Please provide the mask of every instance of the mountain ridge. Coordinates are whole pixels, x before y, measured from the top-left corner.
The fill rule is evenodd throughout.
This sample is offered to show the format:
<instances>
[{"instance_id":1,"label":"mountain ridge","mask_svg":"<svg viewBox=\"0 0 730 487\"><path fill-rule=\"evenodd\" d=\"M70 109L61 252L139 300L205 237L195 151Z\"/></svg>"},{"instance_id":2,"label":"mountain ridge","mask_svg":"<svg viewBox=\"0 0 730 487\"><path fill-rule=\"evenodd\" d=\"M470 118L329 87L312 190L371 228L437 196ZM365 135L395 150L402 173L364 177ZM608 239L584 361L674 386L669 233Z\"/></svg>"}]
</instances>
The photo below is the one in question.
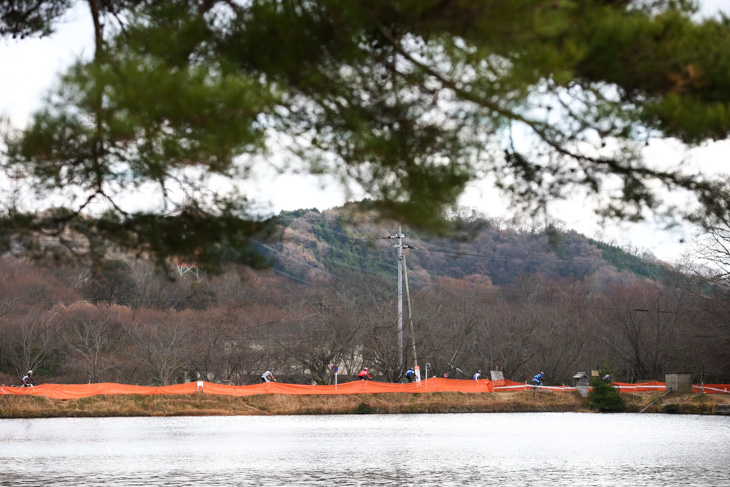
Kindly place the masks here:
<instances>
[{"instance_id":1,"label":"mountain ridge","mask_svg":"<svg viewBox=\"0 0 730 487\"><path fill-rule=\"evenodd\" d=\"M554 225L537 225L472 215L467 219L457 215L449 219L450 232L441 235L411 230L404 224L402 242L410 248L404 250L412 284L416 287L427 285L437 279L476 280L499 287L512 285L519 276L542 274L549 278L583 279L600 273L605 279L636 278L662 282L672 270L669 264L633 254L617 246L587 237L575 231ZM284 227L281 242L262 248L274 258L274 271L304 282L334 282L353 273L363 273L389 279L394 278L397 267L397 224L380 220L374 213L368 212L366 204L356 203L321 211L315 208L281 212L278 216Z\"/></svg>"}]
</instances>

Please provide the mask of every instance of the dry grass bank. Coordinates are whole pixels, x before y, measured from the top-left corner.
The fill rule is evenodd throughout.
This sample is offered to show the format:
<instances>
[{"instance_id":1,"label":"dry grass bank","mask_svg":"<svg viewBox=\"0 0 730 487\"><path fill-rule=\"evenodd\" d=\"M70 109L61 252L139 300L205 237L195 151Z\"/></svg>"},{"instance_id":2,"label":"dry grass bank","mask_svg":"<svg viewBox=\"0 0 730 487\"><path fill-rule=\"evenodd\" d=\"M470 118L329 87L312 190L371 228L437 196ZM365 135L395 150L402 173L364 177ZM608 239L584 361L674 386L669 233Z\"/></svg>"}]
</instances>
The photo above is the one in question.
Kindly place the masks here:
<instances>
[{"instance_id":1,"label":"dry grass bank","mask_svg":"<svg viewBox=\"0 0 730 487\"><path fill-rule=\"evenodd\" d=\"M220 396L202 394L180 395L131 395L97 396L73 400L54 400L42 397L22 396L0 396L0 418L81 417L207 415L300 415L305 414L434 413L509 412L591 412L583 398L573 393L533 393L528 391L475 394L453 393L407 394L380 394L316 396L263 395L242 397ZM646 412L700 414L715 414L718 404L730 405L730 398L726 395L671 394L661 399L659 394L624 394L629 412L638 412L656 401Z\"/></svg>"}]
</instances>

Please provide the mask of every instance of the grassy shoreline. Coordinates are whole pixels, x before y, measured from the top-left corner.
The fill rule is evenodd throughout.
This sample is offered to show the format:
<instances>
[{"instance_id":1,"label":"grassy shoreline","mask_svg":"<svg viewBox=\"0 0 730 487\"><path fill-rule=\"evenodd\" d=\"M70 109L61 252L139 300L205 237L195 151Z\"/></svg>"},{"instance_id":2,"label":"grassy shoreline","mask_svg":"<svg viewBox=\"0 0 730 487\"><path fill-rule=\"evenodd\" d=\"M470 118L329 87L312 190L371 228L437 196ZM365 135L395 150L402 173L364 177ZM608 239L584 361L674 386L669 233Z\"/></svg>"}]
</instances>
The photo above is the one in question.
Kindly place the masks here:
<instances>
[{"instance_id":1,"label":"grassy shoreline","mask_svg":"<svg viewBox=\"0 0 730 487\"><path fill-rule=\"evenodd\" d=\"M262 395L239 397L211 395L201 393L182 395L103 395L71 400L60 400L31 396L0 396L0 418L101 417L166 416L267 415L379 414L458 413L496 412L593 412L583 398L576 394L566 393L546 393L534 394L530 391L475 394L447 392L442 393L410 394L399 393L325 396ZM663 398L658 394L623 394L629 412L639 412L648 406L647 413L724 414L717 408L730 408L730 399L727 395L671 394Z\"/></svg>"}]
</instances>

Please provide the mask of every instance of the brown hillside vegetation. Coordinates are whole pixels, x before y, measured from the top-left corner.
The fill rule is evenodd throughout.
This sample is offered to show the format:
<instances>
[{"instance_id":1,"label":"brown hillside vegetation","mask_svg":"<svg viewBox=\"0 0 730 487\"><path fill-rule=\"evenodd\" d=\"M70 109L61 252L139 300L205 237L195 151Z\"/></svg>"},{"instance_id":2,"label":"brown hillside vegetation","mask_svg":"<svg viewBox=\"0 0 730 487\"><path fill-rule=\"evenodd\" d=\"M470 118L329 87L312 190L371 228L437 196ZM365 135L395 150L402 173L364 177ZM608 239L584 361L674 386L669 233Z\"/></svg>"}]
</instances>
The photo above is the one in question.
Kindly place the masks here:
<instances>
[{"instance_id":1,"label":"brown hillside vegetation","mask_svg":"<svg viewBox=\"0 0 730 487\"><path fill-rule=\"evenodd\" d=\"M591 412L583 398L576 394L531 393L527 392L477 394L449 393L417 394L377 394L330 396L306 396L264 395L239 397L204 395L96 396L74 400L53 400L41 397L25 396L0 396L0 418L87 417L162 416L259 415L370 414L462 413L539 412ZM624 394L628 412L638 412L658 400L646 411L650 413L717 414L717 405L730 405L730 395L674 394L661 398L658 394Z\"/></svg>"},{"instance_id":2,"label":"brown hillside vegetation","mask_svg":"<svg viewBox=\"0 0 730 487\"><path fill-rule=\"evenodd\" d=\"M197 380L234 385L256 384L264 371L271 368L283 382L299 384L333 384L332 366L338 366L340 380L351 380L366 365L376 380L393 383L402 382L406 370L417 363L430 376L470 379L476 370L502 372L505 378L525 383L542 370L550 386L572 384L576 372L597 370L607 363L615 380L623 382L664 381L666 373L689 372L694 383L730 383L730 334L727 320L730 296L725 287L700 286L676 271L659 280L650 278L663 267L591 241L576 233L491 220L471 222L470 238L409 234L407 242L415 247L404 250L408 279L401 345L398 351L397 268L392 239L381 239L393 230L368 214L345 218L345 208L281 216L287 226L282 242L266 246L275 267L261 272L238 266L226 267L221 274L181 274L172 282L148 262L122 257L89 270L78 262L45 267L19 258L0 257L0 383L14 385L31 369L37 383L76 384L110 382L140 385L171 385Z\"/></svg>"}]
</instances>

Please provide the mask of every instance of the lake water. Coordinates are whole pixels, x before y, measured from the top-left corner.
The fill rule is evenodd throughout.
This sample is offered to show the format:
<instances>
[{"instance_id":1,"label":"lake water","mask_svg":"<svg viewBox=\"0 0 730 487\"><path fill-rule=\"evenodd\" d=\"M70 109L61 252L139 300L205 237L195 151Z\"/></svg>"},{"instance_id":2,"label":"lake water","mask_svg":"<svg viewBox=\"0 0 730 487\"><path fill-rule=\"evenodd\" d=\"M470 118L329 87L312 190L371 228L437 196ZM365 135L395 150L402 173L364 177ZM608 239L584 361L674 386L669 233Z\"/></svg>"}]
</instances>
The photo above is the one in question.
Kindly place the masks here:
<instances>
[{"instance_id":1,"label":"lake water","mask_svg":"<svg viewBox=\"0 0 730 487\"><path fill-rule=\"evenodd\" d=\"M567 486L666 485L730 486L730 417L685 415L544 413L516 414L487 414L199 417L10 419L0 420L0 486L9 486L307 486L400 486L563 485Z\"/></svg>"}]
</instances>

